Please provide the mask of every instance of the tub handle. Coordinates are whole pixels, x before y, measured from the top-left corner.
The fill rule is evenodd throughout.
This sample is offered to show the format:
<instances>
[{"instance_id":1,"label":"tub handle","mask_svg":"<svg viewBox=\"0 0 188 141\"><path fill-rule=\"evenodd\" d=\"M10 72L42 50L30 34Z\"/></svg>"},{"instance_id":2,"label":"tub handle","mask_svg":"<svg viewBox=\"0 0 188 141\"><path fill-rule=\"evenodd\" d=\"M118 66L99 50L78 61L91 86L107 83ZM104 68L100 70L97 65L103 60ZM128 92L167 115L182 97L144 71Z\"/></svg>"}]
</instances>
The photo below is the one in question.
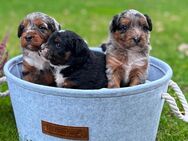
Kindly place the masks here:
<instances>
[{"instance_id":1,"label":"tub handle","mask_svg":"<svg viewBox=\"0 0 188 141\"><path fill-rule=\"evenodd\" d=\"M170 80L169 83L169 87L172 88L178 97L183 107L184 111L184 113L180 112L180 111L177 105L175 100L171 95L167 93L163 93L162 96L163 100L164 98L165 100L169 105L172 111L178 118L184 120L182 121L188 122L188 104L186 99L183 93L177 84L178 83L173 82L175 81Z\"/></svg>"},{"instance_id":2,"label":"tub handle","mask_svg":"<svg viewBox=\"0 0 188 141\"><path fill-rule=\"evenodd\" d=\"M4 92L0 92L0 97L4 97L9 95L9 90L8 90ZM6 77L4 76L0 78L0 86L1 84L6 82Z\"/></svg>"}]
</instances>

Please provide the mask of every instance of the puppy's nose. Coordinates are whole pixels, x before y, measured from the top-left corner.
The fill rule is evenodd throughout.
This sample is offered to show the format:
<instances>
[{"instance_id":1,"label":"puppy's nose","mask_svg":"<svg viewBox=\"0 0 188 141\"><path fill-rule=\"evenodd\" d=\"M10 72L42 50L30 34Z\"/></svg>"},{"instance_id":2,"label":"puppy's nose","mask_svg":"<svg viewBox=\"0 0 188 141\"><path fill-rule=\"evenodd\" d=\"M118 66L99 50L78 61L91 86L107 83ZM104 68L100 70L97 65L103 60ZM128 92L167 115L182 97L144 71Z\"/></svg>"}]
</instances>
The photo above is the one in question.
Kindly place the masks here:
<instances>
[{"instance_id":1,"label":"puppy's nose","mask_svg":"<svg viewBox=\"0 0 188 141\"><path fill-rule=\"evenodd\" d=\"M133 37L133 39L135 43L139 43L141 38L139 37Z\"/></svg>"},{"instance_id":2,"label":"puppy's nose","mask_svg":"<svg viewBox=\"0 0 188 141\"><path fill-rule=\"evenodd\" d=\"M34 38L30 35L26 35L25 38L27 42L28 40L28 42L32 40L30 39Z\"/></svg>"}]
</instances>

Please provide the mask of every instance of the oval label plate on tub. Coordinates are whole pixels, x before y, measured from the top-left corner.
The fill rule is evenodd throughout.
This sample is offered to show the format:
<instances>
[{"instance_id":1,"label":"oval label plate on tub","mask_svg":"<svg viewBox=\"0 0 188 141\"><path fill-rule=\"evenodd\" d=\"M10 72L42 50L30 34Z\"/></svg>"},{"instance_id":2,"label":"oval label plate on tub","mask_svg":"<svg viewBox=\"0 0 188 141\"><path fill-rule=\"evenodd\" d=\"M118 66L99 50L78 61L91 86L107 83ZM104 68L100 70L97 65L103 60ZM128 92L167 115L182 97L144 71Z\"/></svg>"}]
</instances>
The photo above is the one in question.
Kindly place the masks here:
<instances>
[{"instance_id":1,"label":"oval label plate on tub","mask_svg":"<svg viewBox=\"0 0 188 141\"><path fill-rule=\"evenodd\" d=\"M41 121L42 127L42 131L45 135L46 134L53 136L67 139L78 140L89 140L89 128L87 127L80 127L68 126L60 125L52 123L45 121Z\"/></svg>"}]
</instances>

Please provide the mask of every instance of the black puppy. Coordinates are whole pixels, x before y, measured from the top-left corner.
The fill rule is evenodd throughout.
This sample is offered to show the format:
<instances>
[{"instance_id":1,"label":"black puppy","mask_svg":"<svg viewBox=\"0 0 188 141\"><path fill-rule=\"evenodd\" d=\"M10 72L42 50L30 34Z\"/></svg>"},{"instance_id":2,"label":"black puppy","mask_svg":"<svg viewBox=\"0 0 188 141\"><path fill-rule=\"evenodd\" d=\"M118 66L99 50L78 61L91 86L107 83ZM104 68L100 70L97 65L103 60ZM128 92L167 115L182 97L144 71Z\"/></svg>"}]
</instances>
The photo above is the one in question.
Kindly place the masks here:
<instances>
[{"instance_id":1,"label":"black puppy","mask_svg":"<svg viewBox=\"0 0 188 141\"><path fill-rule=\"evenodd\" d=\"M43 45L40 53L45 59L49 61L50 64L53 68L53 75L54 73L56 83L58 87L68 88L83 89L97 89L107 87L107 78L105 73L106 69L105 55L102 53L90 50L87 45L85 41L78 35L75 33L71 31L66 30L66 31L62 30L61 31L57 31L52 34L49 38L46 44Z\"/></svg>"}]
</instances>

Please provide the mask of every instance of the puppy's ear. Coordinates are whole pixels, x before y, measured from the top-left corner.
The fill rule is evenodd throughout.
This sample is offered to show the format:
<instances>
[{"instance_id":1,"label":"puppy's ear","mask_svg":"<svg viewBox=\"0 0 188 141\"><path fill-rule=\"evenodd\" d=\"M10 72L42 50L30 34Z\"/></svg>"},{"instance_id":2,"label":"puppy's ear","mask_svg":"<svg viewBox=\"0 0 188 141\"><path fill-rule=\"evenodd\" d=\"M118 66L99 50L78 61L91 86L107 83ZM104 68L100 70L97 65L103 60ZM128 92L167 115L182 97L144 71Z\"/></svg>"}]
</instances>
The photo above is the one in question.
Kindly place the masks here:
<instances>
[{"instance_id":1,"label":"puppy's ear","mask_svg":"<svg viewBox=\"0 0 188 141\"><path fill-rule=\"evenodd\" d=\"M102 43L100 46L103 52L105 52L107 48L106 45L106 43Z\"/></svg>"},{"instance_id":2,"label":"puppy's ear","mask_svg":"<svg viewBox=\"0 0 188 141\"><path fill-rule=\"evenodd\" d=\"M61 30L61 26L53 17L54 26L55 24L55 29L56 31Z\"/></svg>"},{"instance_id":3,"label":"puppy's ear","mask_svg":"<svg viewBox=\"0 0 188 141\"><path fill-rule=\"evenodd\" d=\"M79 66L80 63L80 65L84 63L85 63L85 62L88 58L89 54L90 55L88 46L87 45L84 41L85 40L79 39L73 39L71 45L71 52L73 57L71 61L70 62L69 61L70 65L75 65Z\"/></svg>"},{"instance_id":4,"label":"puppy's ear","mask_svg":"<svg viewBox=\"0 0 188 141\"><path fill-rule=\"evenodd\" d=\"M57 31L61 29L61 25L53 18L51 18L49 23L48 26L49 28L52 32Z\"/></svg>"},{"instance_id":5,"label":"puppy's ear","mask_svg":"<svg viewBox=\"0 0 188 141\"><path fill-rule=\"evenodd\" d=\"M23 22L22 21L18 27L17 37L18 36L20 38L23 32L24 28Z\"/></svg>"},{"instance_id":6,"label":"puppy's ear","mask_svg":"<svg viewBox=\"0 0 188 141\"><path fill-rule=\"evenodd\" d=\"M81 39L73 39L74 41L73 40L73 45L74 51L73 52L75 57L83 57L87 55L88 54L88 50L89 50L87 43L83 40Z\"/></svg>"},{"instance_id":7,"label":"puppy's ear","mask_svg":"<svg viewBox=\"0 0 188 141\"><path fill-rule=\"evenodd\" d=\"M119 21L119 15L115 15L113 18L113 20L111 22L110 26L110 30L111 32L115 32L118 28L119 23L118 25Z\"/></svg>"},{"instance_id":8,"label":"puppy's ear","mask_svg":"<svg viewBox=\"0 0 188 141\"><path fill-rule=\"evenodd\" d=\"M146 17L147 22L149 26L149 31L152 31L152 22L150 17L146 14L143 15Z\"/></svg>"}]
</instances>

